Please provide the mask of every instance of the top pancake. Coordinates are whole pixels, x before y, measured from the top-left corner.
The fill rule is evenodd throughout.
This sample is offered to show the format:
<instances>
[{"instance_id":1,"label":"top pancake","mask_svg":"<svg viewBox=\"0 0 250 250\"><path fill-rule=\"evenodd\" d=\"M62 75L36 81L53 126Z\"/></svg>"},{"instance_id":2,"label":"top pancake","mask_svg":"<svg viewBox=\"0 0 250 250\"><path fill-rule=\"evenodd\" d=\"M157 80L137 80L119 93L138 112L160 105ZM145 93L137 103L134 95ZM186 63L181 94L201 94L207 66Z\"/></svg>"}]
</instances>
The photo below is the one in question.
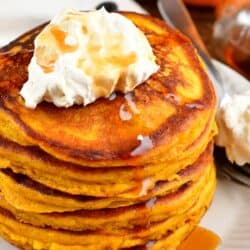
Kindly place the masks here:
<instances>
[{"instance_id":1,"label":"top pancake","mask_svg":"<svg viewBox=\"0 0 250 250\"><path fill-rule=\"evenodd\" d=\"M216 104L216 99L213 87L207 76L199 59L191 43L187 38L158 19L136 13L122 13L137 25L146 35L152 47L160 68L158 72L150 77L147 81L139 86L132 92L126 95L118 93L114 100L100 99L85 107L76 105L70 108L58 108L52 104L43 102L34 110L26 108L19 92L28 77L27 68L32 56L32 49L34 38L41 29L41 26L24 35L0 50L0 134L9 139L23 145L37 145L45 151L60 159L82 165L93 166L131 166L142 165L157 162L174 161L188 157L195 149L192 145L207 127L212 127ZM139 135L143 135L144 141L137 140ZM125 120L128 112L131 119Z\"/></svg>"}]
</instances>

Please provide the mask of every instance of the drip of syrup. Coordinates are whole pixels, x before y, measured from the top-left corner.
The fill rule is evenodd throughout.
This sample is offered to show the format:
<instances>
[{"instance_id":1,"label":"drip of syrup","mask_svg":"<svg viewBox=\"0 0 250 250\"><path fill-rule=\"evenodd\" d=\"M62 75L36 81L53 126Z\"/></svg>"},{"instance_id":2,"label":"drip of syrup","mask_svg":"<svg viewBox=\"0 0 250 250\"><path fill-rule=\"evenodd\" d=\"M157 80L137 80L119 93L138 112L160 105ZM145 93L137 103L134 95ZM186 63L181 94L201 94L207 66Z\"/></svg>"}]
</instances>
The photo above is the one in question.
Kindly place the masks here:
<instances>
[{"instance_id":1,"label":"drip of syrup","mask_svg":"<svg viewBox=\"0 0 250 250\"><path fill-rule=\"evenodd\" d=\"M119 115L120 115L120 119L123 121L127 121L132 119L132 114L128 111L127 110L125 105L123 103L120 108Z\"/></svg>"},{"instance_id":2,"label":"drip of syrup","mask_svg":"<svg viewBox=\"0 0 250 250\"><path fill-rule=\"evenodd\" d=\"M201 104L197 103L189 103L184 105L187 106L185 107L192 109L202 109L205 107Z\"/></svg>"},{"instance_id":3,"label":"drip of syrup","mask_svg":"<svg viewBox=\"0 0 250 250\"><path fill-rule=\"evenodd\" d=\"M157 197L154 197L152 198L148 201L146 202L146 206L148 209L152 209L154 206L157 200Z\"/></svg>"},{"instance_id":4,"label":"drip of syrup","mask_svg":"<svg viewBox=\"0 0 250 250\"><path fill-rule=\"evenodd\" d=\"M115 92L113 93L109 96L109 101L112 101L116 99L117 95Z\"/></svg>"},{"instance_id":5,"label":"drip of syrup","mask_svg":"<svg viewBox=\"0 0 250 250\"><path fill-rule=\"evenodd\" d=\"M217 235L211 231L204 228L197 226L193 231L179 247L177 250L216 250L221 241L221 240L218 235Z\"/></svg>"},{"instance_id":6,"label":"drip of syrup","mask_svg":"<svg viewBox=\"0 0 250 250\"><path fill-rule=\"evenodd\" d=\"M152 184L152 180L151 178L147 178L142 181L142 186L140 191L139 196L143 196L147 195L148 191Z\"/></svg>"},{"instance_id":7,"label":"drip of syrup","mask_svg":"<svg viewBox=\"0 0 250 250\"><path fill-rule=\"evenodd\" d=\"M133 112L133 113L137 114L141 113L140 112L136 106L135 102L133 100L133 95L132 93L128 93L125 95L125 99L126 99L129 106Z\"/></svg>"},{"instance_id":8,"label":"drip of syrup","mask_svg":"<svg viewBox=\"0 0 250 250\"><path fill-rule=\"evenodd\" d=\"M146 249L150 249L155 245L156 241L150 240L152 241L148 241L146 245L145 244Z\"/></svg>"},{"instance_id":9,"label":"drip of syrup","mask_svg":"<svg viewBox=\"0 0 250 250\"><path fill-rule=\"evenodd\" d=\"M131 156L136 156L141 155L148 151L154 147L153 142L149 136L146 136L138 135L137 139L140 141L140 145L134 149L131 153Z\"/></svg>"}]
</instances>

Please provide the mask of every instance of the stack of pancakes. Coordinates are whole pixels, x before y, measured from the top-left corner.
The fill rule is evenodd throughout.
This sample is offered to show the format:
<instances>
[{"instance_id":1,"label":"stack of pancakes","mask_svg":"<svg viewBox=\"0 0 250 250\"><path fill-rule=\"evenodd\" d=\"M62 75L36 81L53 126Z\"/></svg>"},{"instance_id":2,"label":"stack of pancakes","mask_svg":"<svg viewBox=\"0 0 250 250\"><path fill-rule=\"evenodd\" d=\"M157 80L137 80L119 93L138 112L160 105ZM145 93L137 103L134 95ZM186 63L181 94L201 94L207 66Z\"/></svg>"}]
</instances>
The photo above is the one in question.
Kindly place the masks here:
<instances>
[{"instance_id":1,"label":"stack of pancakes","mask_svg":"<svg viewBox=\"0 0 250 250\"><path fill-rule=\"evenodd\" d=\"M215 120L216 99L214 90L194 49L187 38L158 19L133 13L123 13L145 33L152 47L160 68L158 72L132 92L127 94L115 93L108 99L100 99L86 107L76 106L66 109L56 107L48 103L42 103L34 110L26 108L19 92L28 76L27 67L32 56L33 39L40 31L42 27L33 30L1 49L0 62L0 191L0 235L22 249L57 250L148 249L162 250L175 249L197 224L211 202L215 187L215 169L213 163L213 137L216 132Z\"/></svg>"}]
</instances>

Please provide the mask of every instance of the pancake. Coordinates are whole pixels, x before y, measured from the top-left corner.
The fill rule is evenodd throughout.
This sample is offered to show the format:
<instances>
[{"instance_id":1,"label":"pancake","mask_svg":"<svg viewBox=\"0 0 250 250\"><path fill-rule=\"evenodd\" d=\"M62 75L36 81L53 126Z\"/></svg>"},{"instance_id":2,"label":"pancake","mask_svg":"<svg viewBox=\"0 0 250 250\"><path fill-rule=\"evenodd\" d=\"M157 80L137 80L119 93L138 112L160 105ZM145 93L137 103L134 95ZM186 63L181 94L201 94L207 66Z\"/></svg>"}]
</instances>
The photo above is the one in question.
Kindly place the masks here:
<instances>
[{"instance_id":1,"label":"pancake","mask_svg":"<svg viewBox=\"0 0 250 250\"><path fill-rule=\"evenodd\" d=\"M113 249L133 247L139 245L145 245L150 240L159 240L152 249L161 249L156 246L162 245L161 241L165 241L164 244L165 249L168 249L167 246L171 246L178 245L182 238L186 236L187 232L190 232L199 220L211 202L215 186L215 176L214 167L211 174L203 180L203 185L204 187L199 194L197 202L194 206L181 216L172 216L166 220L161 222L151 224L147 227L138 228L128 231L125 239L123 232L121 235L117 234L109 234L102 230L92 231L75 232L64 230L56 230L49 228L45 228L35 227L29 224L21 223L16 220L13 214L4 209L0 208L0 218L1 222L0 227L0 233L1 235L17 245L25 249L52 249L58 249L62 250L71 249ZM176 232L186 224L188 224L188 230L178 238L176 242L166 242L165 236ZM188 218L186 221L182 216L183 216Z\"/></svg>"},{"instance_id":2,"label":"pancake","mask_svg":"<svg viewBox=\"0 0 250 250\"><path fill-rule=\"evenodd\" d=\"M32 30L0 49L0 231L0 235L22 249L37 250L126 250L142 250L146 249L161 250L174 250L193 229L211 203L216 183L215 168L213 162L213 138L217 131L215 122L216 98L214 90L200 59L188 38L159 20L145 15L125 12L121 14L130 19L146 36L153 50L160 70L128 94L115 93L115 98L102 98L84 107L75 105L69 108L58 108L49 103L43 102L34 110L26 108L19 92L28 77L27 68L33 54L33 43L35 38L44 27L43 25ZM122 112L124 108L131 116L130 120L124 119Z\"/></svg>"},{"instance_id":3,"label":"pancake","mask_svg":"<svg viewBox=\"0 0 250 250\"><path fill-rule=\"evenodd\" d=\"M3 195L7 201L15 207L21 210L40 213L57 212L74 211L82 209L94 209L107 208L122 207L148 200L152 197L158 196L162 196L177 189L186 183L196 180L202 176L207 166L213 161L212 156L212 145L211 143L207 149L194 164L186 168L178 173L173 180L157 183L154 188L141 196L141 192L136 192L130 199L126 197L106 197L98 198L89 196L71 195L50 188L36 182L26 176L13 173L10 169L2 170L0 172L0 186Z\"/></svg>"},{"instance_id":4,"label":"pancake","mask_svg":"<svg viewBox=\"0 0 250 250\"><path fill-rule=\"evenodd\" d=\"M200 145L191 146L202 133L206 126L212 128L216 104L216 96L212 85L203 68L202 64L191 43L186 37L157 19L151 17L133 13L122 13L127 17L144 32L150 43L156 56L157 62L160 66L160 70L144 83L139 86L125 98L123 94L117 93L115 100L101 99L86 107L76 106L69 108L57 108L51 104L43 103L34 110L27 109L24 105L23 101L19 94L20 89L28 78L27 69L32 53L27 51L32 45L34 36L38 31L34 30L5 47L1 49L0 64L0 122L5 125L0 127L0 134L8 139L23 145L35 145L57 158L84 166L95 167L135 166L165 162L178 162L195 154ZM122 105L132 114L131 120L125 122L119 114ZM132 101L138 112L134 113L130 106ZM138 135L144 136L145 140L141 142L138 139ZM148 143L146 150L142 150L143 144Z\"/></svg>"},{"instance_id":5,"label":"pancake","mask_svg":"<svg viewBox=\"0 0 250 250\"><path fill-rule=\"evenodd\" d=\"M116 229L128 228L130 229L136 226L146 226L149 222L151 223L161 221L172 216L180 214L185 214L197 201L204 184L204 180L208 178L214 170L212 162L205 162L205 172L198 180L189 182L181 186L177 189L168 194L161 196L155 196L149 200L136 205L127 206L122 208L91 210L81 210L76 212L58 213L41 213L27 212L17 209L8 203L3 196L0 200L0 207L9 210L19 220L23 222L42 227L51 226L49 227L75 231L104 229L112 234Z\"/></svg>"},{"instance_id":6,"label":"pancake","mask_svg":"<svg viewBox=\"0 0 250 250\"><path fill-rule=\"evenodd\" d=\"M193 164L197 159L190 158L174 164L170 164L164 163L147 166L140 166L133 168L126 167L114 168L83 168L80 166L60 161L42 151L38 148L21 146L0 137L0 168L10 168L16 173L20 173L28 176L32 179L44 185L70 194L94 196L99 197L114 197L112 196L130 198L137 197L142 190L143 182L150 179L151 188L158 182L164 180L171 180L176 178L176 174L187 166ZM215 127L209 134L210 140L214 136L216 129Z\"/></svg>"}]
</instances>

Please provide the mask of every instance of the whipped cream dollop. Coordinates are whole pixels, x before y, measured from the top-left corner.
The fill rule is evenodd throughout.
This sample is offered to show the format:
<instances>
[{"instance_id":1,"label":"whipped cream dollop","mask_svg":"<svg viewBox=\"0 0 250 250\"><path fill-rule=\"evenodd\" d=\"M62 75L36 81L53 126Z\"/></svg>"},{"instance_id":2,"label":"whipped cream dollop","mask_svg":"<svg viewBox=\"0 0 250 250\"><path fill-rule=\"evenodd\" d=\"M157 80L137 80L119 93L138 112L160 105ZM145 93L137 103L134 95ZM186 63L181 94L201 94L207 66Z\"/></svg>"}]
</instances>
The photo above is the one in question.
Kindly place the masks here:
<instances>
[{"instance_id":1,"label":"whipped cream dollop","mask_svg":"<svg viewBox=\"0 0 250 250\"><path fill-rule=\"evenodd\" d=\"M100 97L108 97L115 91L120 91L126 93L133 90L137 86L142 83L158 70L159 66L156 64L154 55L151 47L146 37L130 20L118 13L109 13L104 9L96 11L82 12L71 10L67 10L54 18L35 39L35 44L34 54L28 68L29 76L28 80L24 85L20 93L25 100L25 107L34 108L43 100L54 103L57 107L69 107L75 104L81 104L86 105L93 102Z\"/></svg>"},{"instance_id":2,"label":"whipped cream dollop","mask_svg":"<svg viewBox=\"0 0 250 250\"><path fill-rule=\"evenodd\" d=\"M250 91L248 91L243 94L239 94L232 96L226 96L223 100L220 108L217 115L217 122L219 130L219 133L216 140L217 145L225 147L226 153L229 160L239 165L250 163Z\"/></svg>"}]
</instances>

